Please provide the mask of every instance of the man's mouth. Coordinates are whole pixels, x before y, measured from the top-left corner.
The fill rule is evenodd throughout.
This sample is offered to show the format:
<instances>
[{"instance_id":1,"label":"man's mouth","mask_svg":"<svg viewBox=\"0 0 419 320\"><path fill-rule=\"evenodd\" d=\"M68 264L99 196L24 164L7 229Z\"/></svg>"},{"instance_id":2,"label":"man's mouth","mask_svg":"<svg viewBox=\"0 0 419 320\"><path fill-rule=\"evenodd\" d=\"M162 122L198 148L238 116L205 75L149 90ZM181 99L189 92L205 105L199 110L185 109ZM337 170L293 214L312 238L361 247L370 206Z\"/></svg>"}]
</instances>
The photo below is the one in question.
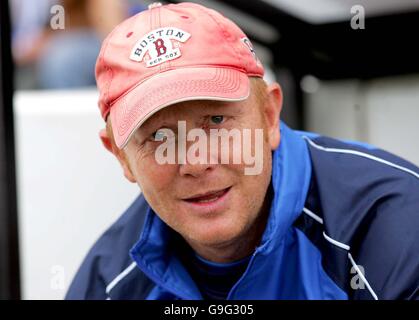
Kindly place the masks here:
<instances>
[{"instance_id":1,"label":"man's mouth","mask_svg":"<svg viewBox=\"0 0 419 320\"><path fill-rule=\"evenodd\" d=\"M198 194L188 198L184 198L183 200L188 202L197 203L207 203L215 201L222 197L228 192L231 187L229 187L224 189L220 190L206 192L201 194Z\"/></svg>"}]
</instances>

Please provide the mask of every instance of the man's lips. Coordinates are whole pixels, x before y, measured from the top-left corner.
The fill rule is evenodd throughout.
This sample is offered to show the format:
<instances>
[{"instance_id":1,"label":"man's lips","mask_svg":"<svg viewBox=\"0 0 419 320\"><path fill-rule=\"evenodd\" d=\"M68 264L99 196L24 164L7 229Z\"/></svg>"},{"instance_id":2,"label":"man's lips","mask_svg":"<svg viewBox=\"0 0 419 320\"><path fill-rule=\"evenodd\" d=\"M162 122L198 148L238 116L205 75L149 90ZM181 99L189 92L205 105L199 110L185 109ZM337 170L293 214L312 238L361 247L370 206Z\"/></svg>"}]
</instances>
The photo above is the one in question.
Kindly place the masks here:
<instances>
[{"instance_id":1,"label":"man's lips","mask_svg":"<svg viewBox=\"0 0 419 320\"><path fill-rule=\"evenodd\" d=\"M210 191L203 193L199 193L193 196L186 198L181 199L188 202L193 202L202 203L214 201L221 197L228 192L231 187L226 187L228 188Z\"/></svg>"},{"instance_id":2,"label":"man's lips","mask_svg":"<svg viewBox=\"0 0 419 320\"><path fill-rule=\"evenodd\" d=\"M231 190L233 186L225 188L202 193L198 193L192 196L182 199L183 207L187 210L189 214L194 214L207 216L209 215L213 217L215 214L224 212L228 209L231 198Z\"/></svg>"}]
</instances>

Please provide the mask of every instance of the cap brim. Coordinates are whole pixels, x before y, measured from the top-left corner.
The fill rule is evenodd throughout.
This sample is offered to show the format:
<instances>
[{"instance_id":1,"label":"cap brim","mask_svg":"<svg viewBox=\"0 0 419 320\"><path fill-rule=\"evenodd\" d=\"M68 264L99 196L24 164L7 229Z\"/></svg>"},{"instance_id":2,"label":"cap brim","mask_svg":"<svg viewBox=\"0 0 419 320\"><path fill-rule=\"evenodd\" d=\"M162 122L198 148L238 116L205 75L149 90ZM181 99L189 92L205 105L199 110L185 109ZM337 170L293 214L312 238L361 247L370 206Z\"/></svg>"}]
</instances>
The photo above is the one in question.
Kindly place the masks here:
<instances>
[{"instance_id":1,"label":"cap brim","mask_svg":"<svg viewBox=\"0 0 419 320\"><path fill-rule=\"evenodd\" d=\"M250 89L249 78L245 73L235 69L218 67L202 67L198 68L185 68L165 71L150 78L135 87L122 97L118 99L110 109L110 115L116 144L120 149L124 147L137 128L139 128L147 119L160 110L166 107L180 102L194 100L205 100L238 101L245 100L249 95Z\"/></svg>"}]
</instances>

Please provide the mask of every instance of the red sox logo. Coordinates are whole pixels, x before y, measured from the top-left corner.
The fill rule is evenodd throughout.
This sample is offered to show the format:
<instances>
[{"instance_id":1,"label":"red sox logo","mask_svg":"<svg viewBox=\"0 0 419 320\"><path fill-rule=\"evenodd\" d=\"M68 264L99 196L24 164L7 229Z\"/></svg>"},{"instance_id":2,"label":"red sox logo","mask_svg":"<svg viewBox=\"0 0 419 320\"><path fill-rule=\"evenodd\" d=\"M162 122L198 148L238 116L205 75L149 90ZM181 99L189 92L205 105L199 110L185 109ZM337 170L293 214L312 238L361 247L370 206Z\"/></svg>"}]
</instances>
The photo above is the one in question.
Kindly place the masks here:
<instances>
[{"instance_id":1,"label":"red sox logo","mask_svg":"<svg viewBox=\"0 0 419 320\"><path fill-rule=\"evenodd\" d=\"M179 47L180 42L185 42L190 38L190 34L180 29L172 27L166 27L162 28L156 29L150 32L137 41L130 54L130 59L139 62L146 61L146 67L152 67L167 61L179 58L181 54Z\"/></svg>"}]
</instances>

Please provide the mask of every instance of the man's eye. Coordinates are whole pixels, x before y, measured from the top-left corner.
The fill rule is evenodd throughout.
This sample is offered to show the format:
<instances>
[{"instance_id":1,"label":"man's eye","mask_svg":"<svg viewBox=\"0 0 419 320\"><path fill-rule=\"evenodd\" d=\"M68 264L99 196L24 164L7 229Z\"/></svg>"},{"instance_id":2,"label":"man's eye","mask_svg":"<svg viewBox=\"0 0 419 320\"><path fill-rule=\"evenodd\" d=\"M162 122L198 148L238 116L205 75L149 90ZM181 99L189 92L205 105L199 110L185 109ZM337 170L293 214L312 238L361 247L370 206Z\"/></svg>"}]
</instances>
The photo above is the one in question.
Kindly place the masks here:
<instances>
[{"instance_id":1,"label":"man's eye","mask_svg":"<svg viewBox=\"0 0 419 320\"><path fill-rule=\"evenodd\" d=\"M164 131L162 130L158 130L154 132L151 135L151 139L154 141L162 141L164 139L165 135Z\"/></svg>"},{"instance_id":2,"label":"man's eye","mask_svg":"<svg viewBox=\"0 0 419 320\"><path fill-rule=\"evenodd\" d=\"M154 132L150 135L150 139L153 141L162 141L166 138L169 139L170 137L174 137L174 133L169 129L163 128Z\"/></svg>"},{"instance_id":3,"label":"man's eye","mask_svg":"<svg viewBox=\"0 0 419 320\"><path fill-rule=\"evenodd\" d=\"M216 124L220 124L224 122L224 116L220 115L215 115L217 116L211 116L211 121Z\"/></svg>"}]
</instances>

